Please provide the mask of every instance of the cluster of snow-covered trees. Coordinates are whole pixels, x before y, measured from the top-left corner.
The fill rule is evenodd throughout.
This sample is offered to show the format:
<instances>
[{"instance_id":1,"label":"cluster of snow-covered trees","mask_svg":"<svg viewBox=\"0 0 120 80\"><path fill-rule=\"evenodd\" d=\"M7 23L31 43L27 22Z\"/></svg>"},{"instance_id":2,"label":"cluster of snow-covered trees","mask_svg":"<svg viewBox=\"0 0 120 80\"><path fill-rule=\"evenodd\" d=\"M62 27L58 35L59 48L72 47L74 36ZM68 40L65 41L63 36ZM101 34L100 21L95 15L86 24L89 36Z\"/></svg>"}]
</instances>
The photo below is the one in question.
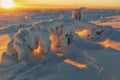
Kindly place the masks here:
<instances>
[{"instance_id":1,"label":"cluster of snow-covered trees","mask_svg":"<svg viewBox=\"0 0 120 80\"><path fill-rule=\"evenodd\" d=\"M105 30L106 29L100 28L98 26L91 24L85 23L79 20L81 17L81 10L78 10L77 13L76 13L72 15L73 19L58 19L47 21L43 21L37 22L32 25L28 28L20 29L14 36L10 41L8 44L6 53L5 54L18 60L19 61L27 59L29 59L34 52L34 50L38 50L38 52L41 57L42 58L46 56L49 52L50 51L56 51L69 45L74 41L76 36L78 36L84 39L88 39L93 41L100 40L101 36L105 37L105 33L107 34L109 32L105 32Z\"/></svg>"},{"instance_id":2,"label":"cluster of snow-covered trees","mask_svg":"<svg viewBox=\"0 0 120 80\"><path fill-rule=\"evenodd\" d=\"M26 29L20 29L14 36L10 41L8 44L6 54L12 57L17 59L19 61L24 60L30 58L31 54L33 54L33 51L39 48L39 55L40 53L41 57L47 55L49 51L54 51L72 43L73 37L72 33L67 33L66 35L63 24L60 21L60 24L58 20L58 22L54 21L51 22L44 22L35 24L30 27Z\"/></svg>"}]
</instances>

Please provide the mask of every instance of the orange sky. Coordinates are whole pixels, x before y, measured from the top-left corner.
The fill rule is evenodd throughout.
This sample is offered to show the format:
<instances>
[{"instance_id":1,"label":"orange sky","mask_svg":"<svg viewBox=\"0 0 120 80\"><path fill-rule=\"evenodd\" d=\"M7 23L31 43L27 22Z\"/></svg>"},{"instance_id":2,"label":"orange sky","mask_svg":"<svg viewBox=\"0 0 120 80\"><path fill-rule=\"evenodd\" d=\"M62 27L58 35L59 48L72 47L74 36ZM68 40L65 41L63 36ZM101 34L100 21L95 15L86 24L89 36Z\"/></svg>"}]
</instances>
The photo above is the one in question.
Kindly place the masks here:
<instances>
[{"instance_id":1,"label":"orange sky","mask_svg":"<svg viewBox=\"0 0 120 80\"><path fill-rule=\"evenodd\" d=\"M17 6L15 7L20 7L35 8L77 8L81 7L94 8L119 8L120 10L120 0L14 0L14 2L15 2Z\"/></svg>"}]
</instances>

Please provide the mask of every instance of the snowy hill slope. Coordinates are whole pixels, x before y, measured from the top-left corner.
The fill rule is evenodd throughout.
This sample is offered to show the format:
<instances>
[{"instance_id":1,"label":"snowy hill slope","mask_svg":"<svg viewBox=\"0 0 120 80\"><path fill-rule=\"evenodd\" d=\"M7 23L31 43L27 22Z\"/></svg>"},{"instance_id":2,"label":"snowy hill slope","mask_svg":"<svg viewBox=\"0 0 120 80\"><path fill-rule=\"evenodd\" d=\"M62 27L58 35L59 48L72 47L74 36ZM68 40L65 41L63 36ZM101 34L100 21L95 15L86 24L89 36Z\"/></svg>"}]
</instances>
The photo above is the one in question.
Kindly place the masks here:
<instances>
[{"instance_id":1,"label":"snowy hill slope","mask_svg":"<svg viewBox=\"0 0 120 80\"><path fill-rule=\"evenodd\" d=\"M4 36L0 36L0 40L3 41L5 40L4 34L7 34L11 40L10 41L14 43L13 45L15 44L13 39L18 39L18 41L26 41L21 45L26 46L23 50L27 51L26 50L26 48L29 45L33 50L35 46L35 51L29 52L31 53L26 53L26 54L31 56L28 57L24 57L29 59L21 59L21 61L18 61L18 56L15 56L15 58L12 58L11 55L7 55L3 51L1 54L3 53L0 68L0 80L67 80L65 79L72 80L78 79L83 80L83 79L88 80L119 80L120 78L119 76L120 72L120 66L119 62L120 56L120 38L119 36L120 32L117 30L109 26L103 27L105 26L99 26L91 24L77 20L65 19L60 20L58 19L54 19L49 21L49 20L40 22L38 21L29 26L24 27L24 29L19 29L22 27L17 27L8 28L5 30L1 30L2 34L0 34ZM50 40L52 42L46 41L44 40L44 36L40 38L42 42L52 43L50 44L53 45L53 49L50 49L47 53L42 59L39 54L39 49L36 50L36 47L37 43L33 40L37 40L38 36L34 37L40 32L38 31L43 31L43 33L45 29L46 34L47 29L47 35L45 36L48 40L48 35L51 35ZM24 30L27 32L26 37L25 37ZM47 46L43 47L41 46L44 50ZM13 28L17 29L15 31L11 31L15 29ZM32 56L31 54L35 53ZM24 35L24 36L20 36L20 35ZM24 56L24 53L20 53L23 54ZM13 50L15 50L14 47ZM19 55L19 53L16 54ZM12 47L8 48L9 49Z\"/></svg>"}]
</instances>

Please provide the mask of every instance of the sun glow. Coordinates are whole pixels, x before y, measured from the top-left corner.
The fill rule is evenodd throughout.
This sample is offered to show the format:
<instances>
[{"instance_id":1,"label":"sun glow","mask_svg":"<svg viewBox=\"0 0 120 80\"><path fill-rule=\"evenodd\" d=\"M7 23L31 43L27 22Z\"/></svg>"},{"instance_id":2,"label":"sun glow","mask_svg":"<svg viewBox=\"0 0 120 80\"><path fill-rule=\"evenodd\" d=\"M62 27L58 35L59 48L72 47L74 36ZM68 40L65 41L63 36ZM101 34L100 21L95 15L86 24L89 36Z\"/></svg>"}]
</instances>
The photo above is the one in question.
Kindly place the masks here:
<instances>
[{"instance_id":1,"label":"sun glow","mask_svg":"<svg viewBox=\"0 0 120 80\"><path fill-rule=\"evenodd\" d=\"M6 8L7 9L15 7L15 4L13 0L1 0L1 4L0 4L2 8Z\"/></svg>"},{"instance_id":2,"label":"sun glow","mask_svg":"<svg viewBox=\"0 0 120 80\"><path fill-rule=\"evenodd\" d=\"M100 42L98 43L106 48L110 47L111 48L117 50L119 50L120 52L120 42L118 41L111 40L109 39L104 40L106 41Z\"/></svg>"},{"instance_id":3,"label":"sun glow","mask_svg":"<svg viewBox=\"0 0 120 80\"><path fill-rule=\"evenodd\" d=\"M64 62L68 64L70 64L81 69L87 69L89 67L85 64L82 64L77 62L70 59L65 59Z\"/></svg>"},{"instance_id":4,"label":"sun glow","mask_svg":"<svg viewBox=\"0 0 120 80\"><path fill-rule=\"evenodd\" d=\"M44 54L44 50L43 49L40 45L40 43L39 43L37 48L33 50L32 55L31 53L31 58L35 60L42 58L45 58L46 54Z\"/></svg>"},{"instance_id":5,"label":"sun glow","mask_svg":"<svg viewBox=\"0 0 120 80\"><path fill-rule=\"evenodd\" d=\"M82 30L81 30L74 32L77 33L81 38L86 39L88 38L88 35L92 34L91 31L92 30L86 29Z\"/></svg>"},{"instance_id":6,"label":"sun glow","mask_svg":"<svg viewBox=\"0 0 120 80\"><path fill-rule=\"evenodd\" d=\"M0 64L2 60L2 58L3 53L7 50L7 45L10 39L9 35L5 34L6 35L1 35L0 38Z\"/></svg>"}]
</instances>

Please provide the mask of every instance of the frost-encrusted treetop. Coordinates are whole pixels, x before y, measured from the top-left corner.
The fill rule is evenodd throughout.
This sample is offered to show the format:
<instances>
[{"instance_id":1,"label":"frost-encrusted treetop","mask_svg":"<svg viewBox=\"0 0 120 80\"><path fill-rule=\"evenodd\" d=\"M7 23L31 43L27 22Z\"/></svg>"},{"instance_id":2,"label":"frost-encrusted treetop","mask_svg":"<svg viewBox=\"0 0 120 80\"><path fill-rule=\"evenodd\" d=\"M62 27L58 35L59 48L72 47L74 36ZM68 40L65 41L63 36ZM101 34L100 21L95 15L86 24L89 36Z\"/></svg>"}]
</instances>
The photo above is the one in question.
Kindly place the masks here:
<instances>
[{"instance_id":1,"label":"frost-encrusted treetop","mask_svg":"<svg viewBox=\"0 0 120 80\"><path fill-rule=\"evenodd\" d=\"M82 12L85 8L83 6L82 8L76 9L72 11L72 19L76 19L81 20L82 16Z\"/></svg>"}]
</instances>

